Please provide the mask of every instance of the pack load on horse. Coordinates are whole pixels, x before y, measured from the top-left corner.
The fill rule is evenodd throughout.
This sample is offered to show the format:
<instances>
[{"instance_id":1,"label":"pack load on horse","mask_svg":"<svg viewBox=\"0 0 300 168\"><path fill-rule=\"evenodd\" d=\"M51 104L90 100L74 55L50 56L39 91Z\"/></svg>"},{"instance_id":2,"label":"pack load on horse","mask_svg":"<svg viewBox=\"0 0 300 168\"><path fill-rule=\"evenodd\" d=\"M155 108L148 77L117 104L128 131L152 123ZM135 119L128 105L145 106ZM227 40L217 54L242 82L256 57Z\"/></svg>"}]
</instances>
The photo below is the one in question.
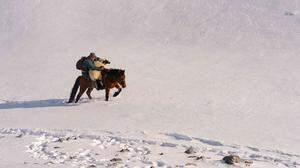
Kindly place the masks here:
<instances>
[{"instance_id":1,"label":"pack load on horse","mask_svg":"<svg viewBox=\"0 0 300 168\"><path fill-rule=\"evenodd\" d=\"M82 75L78 77L77 78L73 87L71 93L68 103L72 103L76 97L75 103L77 103L82 95L85 91L88 96L89 99L92 99L91 94L92 90L95 88L99 87L99 83L101 80L100 87L103 87L99 89L105 88L106 95L105 96L105 100L108 102L110 89L115 88L119 90L114 93L113 97L115 97L119 95L122 90L122 88L126 88L125 75L125 70L115 69L105 69L104 67L105 65L111 63L107 60L96 57L95 53L91 53L88 57L83 57L79 60L78 60L76 64L76 68L82 71ZM80 90L78 94L77 95L78 88Z\"/></svg>"},{"instance_id":2,"label":"pack load on horse","mask_svg":"<svg viewBox=\"0 0 300 168\"><path fill-rule=\"evenodd\" d=\"M76 69L83 71L86 69L83 67L83 62L88 58L84 56L85 57L81 57L81 59L79 59L76 63Z\"/></svg>"}]
</instances>

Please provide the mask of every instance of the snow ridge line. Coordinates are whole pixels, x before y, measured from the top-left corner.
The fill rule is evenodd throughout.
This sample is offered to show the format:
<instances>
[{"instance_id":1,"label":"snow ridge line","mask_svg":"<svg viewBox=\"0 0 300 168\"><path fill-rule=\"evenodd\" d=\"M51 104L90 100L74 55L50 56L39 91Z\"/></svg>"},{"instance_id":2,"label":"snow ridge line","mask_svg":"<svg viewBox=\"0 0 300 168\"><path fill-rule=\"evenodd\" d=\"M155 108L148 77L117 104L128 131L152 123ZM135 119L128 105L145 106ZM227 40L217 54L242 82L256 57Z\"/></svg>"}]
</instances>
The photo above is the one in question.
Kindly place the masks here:
<instances>
[{"instance_id":1,"label":"snow ridge line","mask_svg":"<svg viewBox=\"0 0 300 168\"><path fill-rule=\"evenodd\" d=\"M97 134L93 134L79 133L75 130L60 130L50 131L26 129L18 128L10 129L0 128L0 134L14 135L19 136L27 135L34 136L38 136L37 141L28 146L28 151L34 158L41 158L48 161L53 164L70 164L74 166L87 166L91 165L108 167L110 165L116 163L111 161L113 158L109 159L102 156L98 157L94 149L95 148L99 148L103 150L108 149L115 149L115 153L121 150L129 150L131 156L121 158L127 162L121 162L119 159L118 166L131 166L131 163L140 163L140 166L153 166L158 165L171 166L175 166L170 163L153 159L150 155L154 149L158 148L163 151L167 148L171 148L183 151L190 146L192 146L207 158L203 162L211 164L222 164L221 160L223 156L230 154L236 154L246 159L258 162L268 162L274 166L295 167L300 166L300 159L299 155L295 155L273 150L265 150L251 147L247 147L224 145L220 142L201 138L195 138L175 133L165 134L161 134L157 140L157 136L150 135L150 139L138 138L122 138L122 136L117 136L113 133L108 132ZM86 143L90 145L90 147L83 149L79 149L72 153L52 149L53 145L69 141L76 144Z\"/></svg>"}]
</instances>

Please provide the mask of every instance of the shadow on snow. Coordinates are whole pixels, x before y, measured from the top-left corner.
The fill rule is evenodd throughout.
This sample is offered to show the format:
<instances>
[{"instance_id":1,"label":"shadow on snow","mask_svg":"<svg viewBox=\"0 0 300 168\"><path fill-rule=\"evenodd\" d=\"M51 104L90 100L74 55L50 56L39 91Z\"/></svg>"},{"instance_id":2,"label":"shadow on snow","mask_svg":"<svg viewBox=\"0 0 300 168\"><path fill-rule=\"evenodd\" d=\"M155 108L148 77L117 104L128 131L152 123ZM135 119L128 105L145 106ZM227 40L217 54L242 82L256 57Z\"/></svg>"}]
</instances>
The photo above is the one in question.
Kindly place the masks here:
<instances>
[{"instance_id":1,"label":"shadow on snow","mask_svg":"<svg viewBox=\"0 0 300 168\"><path fill-rule=\"evenodd\" d=\"M66 101L66 99L49 99L45 100L41 100L25 101L6 101L5 103L1 103L0 105L0 109L9 109L26 108L35 108L52 107L70 106L74 106L76 104L70 103L72 104L67 104ZM87 99L82 99L80 103L77 104L79 104L88 102Z\"/></svg>"}]
</instances>

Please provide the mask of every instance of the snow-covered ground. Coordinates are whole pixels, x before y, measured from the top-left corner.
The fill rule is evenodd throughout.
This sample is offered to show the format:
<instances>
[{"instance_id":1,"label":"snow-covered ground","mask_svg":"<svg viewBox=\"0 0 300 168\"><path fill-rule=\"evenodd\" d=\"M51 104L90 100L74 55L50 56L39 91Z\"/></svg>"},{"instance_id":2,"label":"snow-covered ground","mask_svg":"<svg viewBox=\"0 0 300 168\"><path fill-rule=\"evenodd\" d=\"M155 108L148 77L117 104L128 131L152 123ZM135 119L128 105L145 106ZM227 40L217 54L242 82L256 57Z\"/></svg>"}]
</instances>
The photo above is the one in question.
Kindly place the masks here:
<instances>
[{"instance_id":1,"label":"snow-covered ground","mask_svg":"<svg viewBox=\"0 0 300 168\"><path fill-rule=\"evenodd\" d=\"M228 167L221 160L224 155L236 154L246 161L252 161L251 167L300 167L300 68L300 0L188 0L114 1L62 1L58 0L44 1L34 0L16 1L0 0L0 129L0 167L103 167L111 165L113 167L148 167L188 166L201 167ZM112 63L109 67L126 69L127 85L119 97L104 101L104 92L93 91L93 101L83 97L79 104L65 104L75 79L80 73L74 68L77 59L94 51L101 57L109 59ZM191 145L198 152L188 155L183 152ZM241 163L236 167L245 167L246 163Z\"/></svg>"},{"instance_id":2,"label":"snow-covered ground","mask_svg":"<svg viewBox=\"0 0 300 168\"><path fill-rule=\"evenodd\" d=\"M175 133L163 134L153 134L145 132L137 132L115 133L107 131L92 131L58 130L46 131L40 130L18 129L1 129L2 140L1 143L3 157L1 158L2 166L13 167L51 166L78 167L157 167L228 167L222 160L223 157L231 154L239 155L243 161L234 167L246 167L250 166L257 167L295 167L299 166L300 156L286 153L276 150L259 149L254 147L235 145L227 145L217 141L183 135ZM12 153L17 153L19 156L10 157ZM33 161L32 157L38 159ZM186 152L188 150L192 151L190 153Z\"/></svg>"}]
</instances>

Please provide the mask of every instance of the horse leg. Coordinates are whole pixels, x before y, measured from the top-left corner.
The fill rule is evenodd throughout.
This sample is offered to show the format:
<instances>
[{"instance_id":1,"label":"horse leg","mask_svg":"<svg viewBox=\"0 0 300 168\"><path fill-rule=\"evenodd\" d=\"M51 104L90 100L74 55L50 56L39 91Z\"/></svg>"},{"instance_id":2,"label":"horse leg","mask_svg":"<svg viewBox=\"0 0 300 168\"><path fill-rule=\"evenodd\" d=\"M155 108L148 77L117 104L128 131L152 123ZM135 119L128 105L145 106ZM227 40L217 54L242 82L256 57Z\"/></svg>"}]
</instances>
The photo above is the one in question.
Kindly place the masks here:
<instances>
[{"instance_id":1,"label":"horse leg","mask_svg":"<svg viewBox=\"0 0 300 168\"><path fill-rule=\"evenodd\" d=\"M81 85L80 90L76 98L75 103L77 103L84 92L86 91L87 87L82 87Z\"/></svg>"},{"instance_id":2,"label":"horse leg","mask_svg":"<svg viewBox=\"0 0 300 168\"><path fill-rule=\"evenodd\" d=\"M77 78L72 89L69 100L67 103L72 103L75 98L77 91L80 85L81 76L77 77Z\"/></svg>"},{"instance_id":3,"label":"horse leg","mask_svg":"<svg viewBox=\"0 0 300 168\"><path fill-rule=\"evenodd\" d=\"M113 96L113 97L117 97L120 93L122 90L120 86L119 85L118 83L115 87L119 90L115 92Z\"/></svg>"},{"instance_id":4,"label":"horse leg","mask_svg":"<svg viewBox=\"0 0 300 168\"><path fill-rule=\"evenodd\" d=\"M94 88L88 88L88 91L87 89L86 93L89 99L92 99L91 93L93 89Z\"/></svg>"},{"instance_id":5,"label":"horse leg","mask_svg":"<svg viewBox=\"0 0 300 168\"><path fill-rule=\"evenodd\" d=\"M105 101L108 101L109 97L110 88L108 87L106 87L105 90L106 94L105 97Z\"/></svg>"}]
</instances>

